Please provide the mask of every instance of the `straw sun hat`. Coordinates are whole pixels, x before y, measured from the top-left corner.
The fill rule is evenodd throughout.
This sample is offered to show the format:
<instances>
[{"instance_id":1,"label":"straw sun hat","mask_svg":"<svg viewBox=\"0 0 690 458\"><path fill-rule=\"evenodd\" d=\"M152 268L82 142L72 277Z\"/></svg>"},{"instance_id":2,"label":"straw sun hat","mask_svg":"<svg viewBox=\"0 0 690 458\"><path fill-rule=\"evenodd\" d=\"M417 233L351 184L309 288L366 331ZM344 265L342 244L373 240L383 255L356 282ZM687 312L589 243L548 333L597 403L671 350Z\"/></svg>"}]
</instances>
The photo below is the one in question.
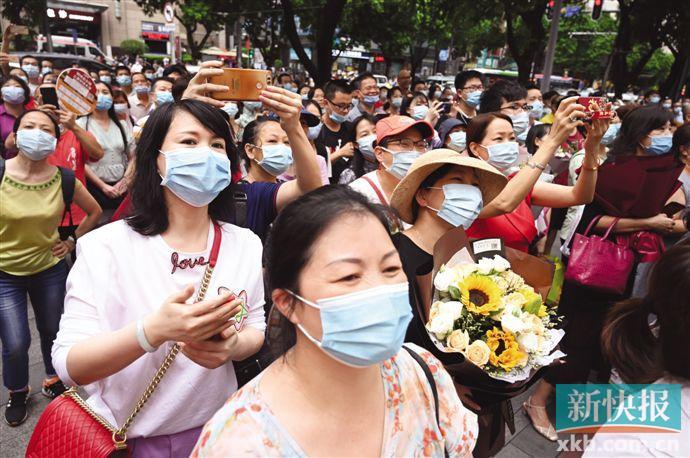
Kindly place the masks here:
<instances>
[{"instance_id":1,"label":"straw sun hat","mask_svg":"<svg viewBox=\"0 0 690 458\"><path fill-rule=\"evenodd\" d=\"M391 198L391 205L399 214L403 221L411 224L414 222L412 209L415 196L422 182L434 171L447 164L462 166L476 169L479 179L479 186L485 206L500 193L507 183L507 178L495 168L486 162L479 159L462 156L455 151L448 149L436 149L421 155L412 165L407 174L396 187Z\"/></svg>"}]
</instances>

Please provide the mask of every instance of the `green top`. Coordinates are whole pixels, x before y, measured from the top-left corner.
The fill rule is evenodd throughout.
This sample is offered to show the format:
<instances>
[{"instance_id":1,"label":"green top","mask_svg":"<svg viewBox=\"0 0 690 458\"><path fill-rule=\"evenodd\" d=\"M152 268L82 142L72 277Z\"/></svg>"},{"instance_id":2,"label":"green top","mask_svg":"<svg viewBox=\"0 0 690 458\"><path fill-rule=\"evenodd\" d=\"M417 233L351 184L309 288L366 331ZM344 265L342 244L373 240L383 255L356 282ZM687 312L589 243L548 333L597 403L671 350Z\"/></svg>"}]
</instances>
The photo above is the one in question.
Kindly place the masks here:
<instances>
[{"instance_id":1,"label":"green top","mask_svg":"<svg viewBox=\"0 0 690 458\"><path fill-rule=\"evenodd\" d=\"M61 174L57 169L52 178L46 182L35 184L22 183L11 177L6 172L0 185L0 270L6 273L19 276L26 276L38 273L56 265L61 260L52 254L52 248L59 238L57 229L64 211L64 205L61 189ZM82 185L76 180L76 186Z\"/></svg>"}]
</instances>

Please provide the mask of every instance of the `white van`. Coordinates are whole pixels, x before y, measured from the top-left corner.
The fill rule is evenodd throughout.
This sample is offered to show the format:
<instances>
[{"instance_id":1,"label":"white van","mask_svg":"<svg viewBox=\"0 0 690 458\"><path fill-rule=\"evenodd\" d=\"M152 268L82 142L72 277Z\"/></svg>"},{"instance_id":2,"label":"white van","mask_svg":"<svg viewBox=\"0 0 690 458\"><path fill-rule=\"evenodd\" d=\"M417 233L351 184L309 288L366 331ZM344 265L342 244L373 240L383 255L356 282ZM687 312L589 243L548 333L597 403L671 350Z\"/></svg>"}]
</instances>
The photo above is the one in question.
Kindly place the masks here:
<instances>
[{"instance_id":1,"label":"white van","mask_svg":"<svg viewBox=\"0 0 690 458\"><path fill-rule=\"evenodd\" d=\"M77 38L76 44L71 36L66 36L52 35L53 53L73 54L97 60L103 59L103 62L109 65L114 65L115 61L104 54L95 43L87 39ZM37 52L47 52L47 41L45 35L39 35L37 39Z\"/></svg>"}]
</instances>

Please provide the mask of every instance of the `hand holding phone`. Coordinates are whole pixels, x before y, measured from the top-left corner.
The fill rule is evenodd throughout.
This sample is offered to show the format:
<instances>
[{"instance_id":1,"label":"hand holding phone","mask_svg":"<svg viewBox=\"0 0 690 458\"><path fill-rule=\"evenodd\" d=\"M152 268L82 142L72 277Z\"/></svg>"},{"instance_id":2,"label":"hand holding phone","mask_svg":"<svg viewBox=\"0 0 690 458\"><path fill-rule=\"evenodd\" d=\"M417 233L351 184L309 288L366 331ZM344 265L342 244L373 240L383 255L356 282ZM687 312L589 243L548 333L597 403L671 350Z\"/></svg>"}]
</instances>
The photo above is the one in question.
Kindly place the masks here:
<instances>
[{"instance_id":1,"label":"hand holding phone","mask_svg":"<svg viewBox=\"0 0 690 458\"><path fill-rule=\"evenodd\" d=\"M39 90L41 95L42 105L51 105L57 108L59 105L57 94L55 87L40 87Z\"/></svg>"},{"instance_id":2,"label":"hand holding phone","mask_svg":"<svg viewBox=\"0 0 690 458\"><path fill-rule=\"evenodd\" d=\"M261 93L270 83L271 75L268 70L240 69L236 68L223 68L223 74L209 77L208 82L215 85L222 85L228 87L228 91L215 91L210 94L211 97L217 100L258 101Z\"/></svg>"},{"instance_id":3,"label":"hand holding phone","mask_svg":"<svg viewBox=\"0 0 690 458\"><path fill-rule=\"evenodd\" d=\"M606 97L578 97L577 103L585 107L586 120L605 119L612 119L615 113L610 109L610 105Z\"/></svg>"},{"instance_id":4,"label":"hand holding phone","mask_svg":"<svg viewBox=\"0 0 690 458\"><path fill-rule=\"evenodd\" d=\"M664 214L668 217L671 218L679 212L685 209L684 205L677 202L671 202L669 203L663 207L662 212Z\"/></svg>"}]
</instances>

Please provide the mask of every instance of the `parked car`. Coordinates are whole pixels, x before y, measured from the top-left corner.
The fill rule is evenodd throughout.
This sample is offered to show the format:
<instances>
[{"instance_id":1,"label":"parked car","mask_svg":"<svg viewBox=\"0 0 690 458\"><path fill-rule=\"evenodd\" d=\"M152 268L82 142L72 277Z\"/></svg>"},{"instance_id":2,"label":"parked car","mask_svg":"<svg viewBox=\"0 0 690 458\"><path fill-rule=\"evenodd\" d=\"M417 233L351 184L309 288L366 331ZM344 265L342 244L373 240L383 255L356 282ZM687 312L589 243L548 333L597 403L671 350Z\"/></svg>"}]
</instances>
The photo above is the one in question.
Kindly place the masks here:
<instances>
[{"instance_id":1,"label":"parked car","mask_svg":"<svg viewBox=\"0 0 690 458\"><path fill-rule=\"evenodd\" d=\"M11 52L10 56L16 56L16 58L11 60L10 65L14 67L19 67L19 60L21 56L28 55L34 56L38 59L44 59L51 60L57 69L63 69L78 65L87 69L90 71L96 71L104 69L112 71L114 68L94 59L72 54L58 53L26 52Z\"/></svg>"},{"instance_id":2,"label":"parked car","mask_svg":"<svg viewBox=\"0 0 690 458\"><path fill-rule=\"evenodd\" d=\"M76 55L96 60L99 60L111 66L116 64L115 60L106 56L103 52L95 43L90 40L81 38L76 38L76 44L72 36L51 35L53 50L56 53ZM39 35L37 39L37 52L47 51L47 38L43 35Z\"/></svg>"}]
</instances>

